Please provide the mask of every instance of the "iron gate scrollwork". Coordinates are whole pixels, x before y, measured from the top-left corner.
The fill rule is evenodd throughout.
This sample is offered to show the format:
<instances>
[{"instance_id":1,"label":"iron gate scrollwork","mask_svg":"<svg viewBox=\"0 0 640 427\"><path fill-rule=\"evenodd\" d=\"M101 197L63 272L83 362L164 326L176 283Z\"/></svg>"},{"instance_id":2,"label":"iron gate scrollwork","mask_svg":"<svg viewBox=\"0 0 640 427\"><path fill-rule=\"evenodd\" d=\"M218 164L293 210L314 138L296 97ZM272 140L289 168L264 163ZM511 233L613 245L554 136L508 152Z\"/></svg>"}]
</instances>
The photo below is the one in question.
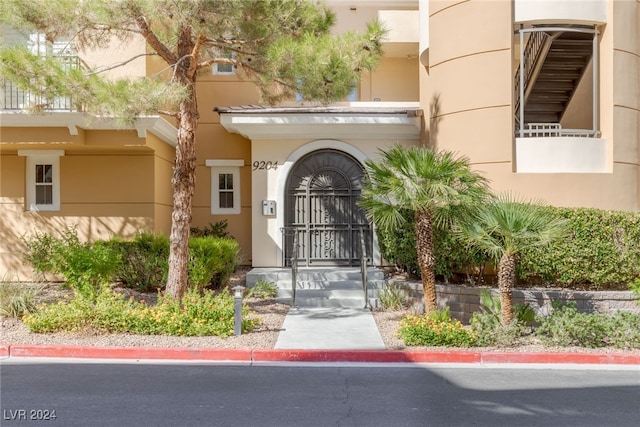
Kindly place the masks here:
<instances>
[{"instance_id":1,"label":"iron gate scrollwork","mask_svg":"<svg viewBox=\"0 0 640 427\"><path fill-rule=\"evenodd\" d=\"M285 216L285 229L283 234L285 253L285 265L290 265L291 259L296 258L300 264L308 266L336 265L358 266L361 256L360 232L364 229L367 252L371 254L372 240L372 233L364 211L356 204L361 193L364 170L358 161L343 152L327 149L313 152L300 159L293 168L287 180ZM293 235L297 235L297 256L293 256Z\"/></svg>"}]
</instances>

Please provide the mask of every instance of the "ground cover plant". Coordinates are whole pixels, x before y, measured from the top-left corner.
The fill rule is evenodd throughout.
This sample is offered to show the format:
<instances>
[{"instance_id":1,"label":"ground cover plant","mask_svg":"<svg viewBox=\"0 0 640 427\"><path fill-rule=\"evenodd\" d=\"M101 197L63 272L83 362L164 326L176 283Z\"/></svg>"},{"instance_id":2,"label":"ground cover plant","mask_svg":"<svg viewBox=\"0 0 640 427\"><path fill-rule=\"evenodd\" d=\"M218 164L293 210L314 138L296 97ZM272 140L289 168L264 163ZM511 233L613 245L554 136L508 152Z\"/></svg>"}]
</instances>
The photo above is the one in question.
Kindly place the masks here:
<instances>
[{"instance_id":1,"label":"ground cover plant","mask_svg":"<svg viewBox=\"0 0 640 427\"><path fill-rule=\"evenodd\" d=\"M592 348L611 346L619 348L640 348L640 315L633 313L620 311L610 316L599 313L582 313L577 310L575 303L554 304L554 309L548 316L539 318L540 325L535 332L546 345L569 346L578 346Z\"/></svg>"},{"instance_id":2,"label":"ground cover plant","mask_svg":"<svg viewBox=\"0 0 640 427\"><path fill-rule=\"evenodd\" d=\"M477 337L473 331L463 326L461 322L450 317L449 309L432 311L423 315L408 315L401 320L398 330L398 334L405 344L411 346L437 346L460 347L472 347L476 342Z\"/></svg>"},{"instance_id":3,"label":"ground cover plant","mask_svg":"<svg viewBox=\"0 0 640 427\"><path fill-rule=\"evenodd\" d=\"M0 317L20 318L24 315L36 311L36 297L42 288L39 286L30 286L16 283L0 282Z\"/></svg>"},{"instance_id":4,"label":"ground cover plant","mask_svg":"<svg viewBox=\"0 0 640 427\"><path fill-rule=\"evenodd\" d=\"M482 289L479 294L481 306L480 311L473 313L470 324L470 328L476 333L476 345L481 346L493 346L506 347L515 345L522 336L532 333L532 324L535 320L535 313L529 305L525 304L519 304L514 306L514 319L508 324L504 325L501 320L502 307L500 298L487 289Z\"/></svg>"},{"instance_id":5,"label":"ground cover plant","mask_svg":"<svg viewBox=\"0 0 640 427\"><path fill-rule=\"evenodd\" d=\"M259 299L272 298L276 296L278 291L278 288L276 284L272 282L260 279L259 279L254 286L247 289L245 296L247 298L257 298Z\"/></svg>"},{"instance_id":6,"label":"ground cover plant","mask_svg":"<svg viewBox=\"0 0 640 427\"><path fill-rule=\"evenodd\" d=\"M383 309L388 310L401 310L410 304L410 292L407 286L400 283L386 283L378 293L378 298Z\"/></svg>"},{"instance_id":7,"label":"ground cover plant","mask_svg":"<svg viewBox=\"0 0 640 427\"><path fill-rule=\"evenodd\" d=\"M156 305L150 305L143 301L137 301L116 292L108 286L103 286L94 299L89 299L77 292L69 299L40 307L33 313L24 315L23 320L32 333L42 333L87 330L112 333L127 333L149 335L192 336L204 336L211 335L224 337L232 335L234 331L234 299L228 291L217 292L192 288L187 291L181 303L161 292ZM248 309L243 307L242 330L247 333L259 323L254 319L247 319Z\"/></svg>"}]
</instances>

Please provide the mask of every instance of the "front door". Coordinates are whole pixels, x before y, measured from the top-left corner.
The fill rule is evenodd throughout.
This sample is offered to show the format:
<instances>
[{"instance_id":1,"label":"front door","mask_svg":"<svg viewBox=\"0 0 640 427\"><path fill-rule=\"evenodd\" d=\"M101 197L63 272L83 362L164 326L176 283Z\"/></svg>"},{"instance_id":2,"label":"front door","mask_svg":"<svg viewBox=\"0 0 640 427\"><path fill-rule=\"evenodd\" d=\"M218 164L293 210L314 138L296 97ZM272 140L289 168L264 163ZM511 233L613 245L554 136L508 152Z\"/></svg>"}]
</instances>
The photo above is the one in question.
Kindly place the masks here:
<instances>
[{"instance_id":1,"label":"front door","mask_svg":"<svg viewBox=\"0 0 640 427\"><path fill-rule=\"evenodd\" d=\"M363 210L356 203L361 193L364 170L359 162L345 153L335 150L327 149L310 153L299 160L293 168L287 180L286 195L284 242L285 250L285 264L290 265L293 258L302 266L324 266L335 265L352 266L359 265L362 245L370 254L372 237L369 225ZM294 244L298 248L294 252Z\"/></svg>"}]
</instances>

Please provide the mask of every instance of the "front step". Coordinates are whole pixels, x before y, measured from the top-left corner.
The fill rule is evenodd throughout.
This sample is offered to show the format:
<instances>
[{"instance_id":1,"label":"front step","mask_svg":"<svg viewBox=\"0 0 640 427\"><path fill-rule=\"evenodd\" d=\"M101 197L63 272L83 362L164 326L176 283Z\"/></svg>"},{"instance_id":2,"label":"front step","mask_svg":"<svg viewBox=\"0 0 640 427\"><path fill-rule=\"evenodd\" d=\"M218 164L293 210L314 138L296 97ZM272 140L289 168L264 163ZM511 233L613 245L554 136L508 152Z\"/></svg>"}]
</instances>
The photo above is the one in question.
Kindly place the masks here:
<instances>
[{"instance_id":1,"label":"front step","mask_svg":"<svg viewBox=\"0 0 640 427\"><path fill-rule=\"evenodd\" d=\"M296 286L296 298L295 305L299 307L330 307L361 308L365 306L364 293L362 285L360 268L348 268L332 267L330 268L300 268L297 275ZM275 283L278 288L277 301L286 304L292 304L292 294L291 269L279 268L254 268L248 273L246 282L248 287L252 287L260 280ZM367 273L369 301L374 307L377 303L377 290L382 288L384 281L384 274L380 269L369 268Z\"/></svg>"}]
</instances>

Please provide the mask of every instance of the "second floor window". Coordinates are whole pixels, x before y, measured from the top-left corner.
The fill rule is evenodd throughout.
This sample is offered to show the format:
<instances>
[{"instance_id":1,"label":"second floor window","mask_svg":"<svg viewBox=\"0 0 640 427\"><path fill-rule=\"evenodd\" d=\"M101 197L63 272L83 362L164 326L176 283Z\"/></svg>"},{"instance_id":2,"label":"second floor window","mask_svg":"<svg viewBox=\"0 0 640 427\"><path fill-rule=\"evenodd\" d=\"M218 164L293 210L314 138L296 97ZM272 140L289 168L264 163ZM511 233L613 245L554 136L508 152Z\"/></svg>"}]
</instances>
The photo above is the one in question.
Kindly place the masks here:
<instances>
[{"instance_id":1,"label":"second floor window","mask_svg":"<svg viewBox=\"0 0 640 427\"><path fill-rule=\"evenodd\" d=\"M213 74L218 75L235 75L235 65L228 63L213 63ZM217 52L217 56L221 58L226 58L231 59L235 58L235 54L232 51L222 50Z\"/></svg>"}]
</instances>

